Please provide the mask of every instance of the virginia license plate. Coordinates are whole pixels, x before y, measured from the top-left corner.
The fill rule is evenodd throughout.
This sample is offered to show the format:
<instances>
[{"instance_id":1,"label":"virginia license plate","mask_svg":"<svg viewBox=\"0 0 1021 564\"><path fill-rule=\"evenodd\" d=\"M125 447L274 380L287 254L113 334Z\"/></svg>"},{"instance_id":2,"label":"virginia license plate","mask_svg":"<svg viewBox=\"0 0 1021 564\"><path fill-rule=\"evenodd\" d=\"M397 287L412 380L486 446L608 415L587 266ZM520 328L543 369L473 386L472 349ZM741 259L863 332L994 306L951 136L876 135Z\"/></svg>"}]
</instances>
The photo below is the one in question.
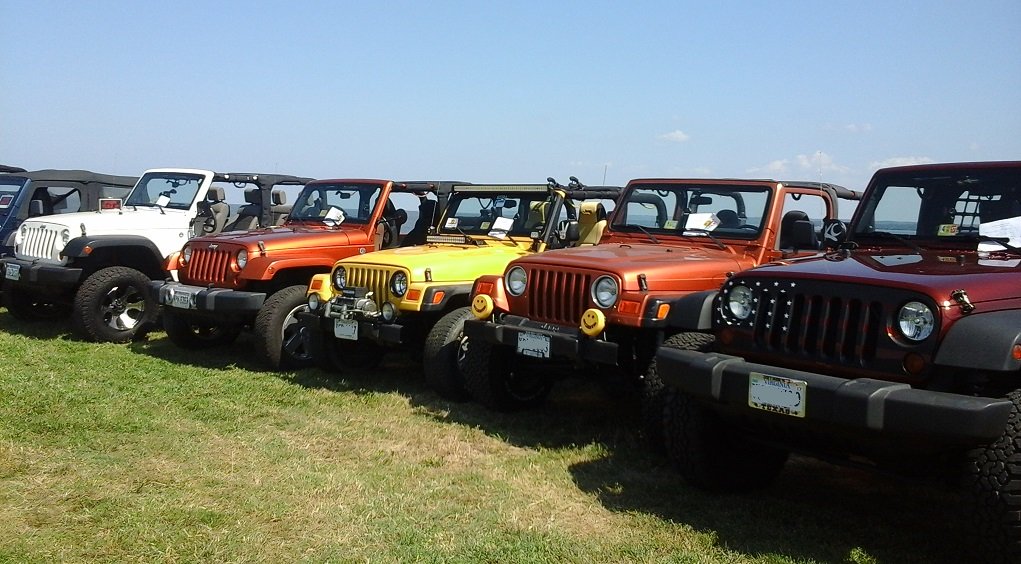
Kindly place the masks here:
<instances>
[{"instance_id":1,"label":"virginia license plate","mask_svg":"<svg viewBox=\"0 0 1021 564\"><path fill-rule=\"evenodd\" d=\"M338 338L348 340L358 340L358 320L340 319L334 319L334 335Z\"/></svg>"},{"instance_id":2,"label":"virginia license plate","mask_svg":"<svg viewBox=\"0 0 1021 564\"><path fill-rule=\"evenodd\" d=\"M550 354L550 336L527 332L518 333L517 353L526 356L538 358L549 358Z\"/></svg>"},{"instance_id":3,"label":"virginia license plate","mask_svg":"<svg viewBox=\"0 0 1021 564\"><path fill-rule=\"evenodd\" d=\"M780 414L803 418L805 414L807 383L804 381L768 375L755 372L749 374L748 403L750 407Z\"/></svg>"},{"instance_id":4,"label":"virginia license plate","mask_svg":"<svg viewBox=\"0 0 1021 564\"><path fill-rule=\"evenodd\" d=\"M20 280L20 265L16 264L7 264L5 268L5 278L9 280Z\"/></svg>"},{"instance_id":5,"label":"virginia license plate","mask_svg":"<svg viewBox=\"0 0 1021 564\"><path fill-rule=\"evenodd\" d=\"M178 308L189 309L191 306L191 293L182 291L175 292L172 300L170 304L173 307Z\"/></svg>"}]
</instances>

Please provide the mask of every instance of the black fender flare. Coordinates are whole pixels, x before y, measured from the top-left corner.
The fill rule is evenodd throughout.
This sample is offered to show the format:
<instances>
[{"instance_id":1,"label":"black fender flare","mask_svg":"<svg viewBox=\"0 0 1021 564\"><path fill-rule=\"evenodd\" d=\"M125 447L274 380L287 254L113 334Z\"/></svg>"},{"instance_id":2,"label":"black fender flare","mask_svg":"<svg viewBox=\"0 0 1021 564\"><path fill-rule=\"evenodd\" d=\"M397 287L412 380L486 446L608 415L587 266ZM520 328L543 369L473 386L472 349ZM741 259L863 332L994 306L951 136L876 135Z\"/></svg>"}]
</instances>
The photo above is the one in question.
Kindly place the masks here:
<instances>
[{"instance_id":1,"label":"black fender flare","mask_svg":"<svg viewBox=\"0 0 1021 564\"><path fill-rule=\"evenodd\" d=\"M162 263L166 259L156 245L147 237L135 235L102 235L98 236L83 236L72 239L66 244L62 254L70 258L85 258L95 249L114 247L142 247L149 251L158 262ZM90 251L86 252L84 247L90 247Z\"/></svg>"},{"instance_id":2,"label":"black fender flare","mask_svg":"<svg viewBox=\"0 0 1021 564\"><path fill-rule=\"evenodd\" d=\"M1021 367L1021 360L1014 359L1011 352L1014 346L1021 343L1021 309L969 315L959 320L952 325L939 347L934 360L936 365L1007 372L1018 371Z\"/></svg>"},{"instance_id":3,"label":"black fender flare","mask_svg":"<svg viewBox=\"0 0 1021 564\"><path fill-rule=\"evenodd\" d=\"M473 282L468 284L444 285L431 286L423 291L422 303L420 311L425 312L441 312L446 310L452 300L461 296L470 296L473 285ZM432 301L436 293L442 291L444 294L440 302L435 304Z\"/></svg>"},{"instance_id":4,"label":"black fender flare","mask_svg":"<svg viewBox=\"0 0 1021 564\"><path fill-rule=\"evenodd\" d=\"M712 318L713 304L719 290L706 290L685 295L670 302L670 310L666 320L668 328L688 331L709 331L712 327Z\"/></svg>"}]
</instances>

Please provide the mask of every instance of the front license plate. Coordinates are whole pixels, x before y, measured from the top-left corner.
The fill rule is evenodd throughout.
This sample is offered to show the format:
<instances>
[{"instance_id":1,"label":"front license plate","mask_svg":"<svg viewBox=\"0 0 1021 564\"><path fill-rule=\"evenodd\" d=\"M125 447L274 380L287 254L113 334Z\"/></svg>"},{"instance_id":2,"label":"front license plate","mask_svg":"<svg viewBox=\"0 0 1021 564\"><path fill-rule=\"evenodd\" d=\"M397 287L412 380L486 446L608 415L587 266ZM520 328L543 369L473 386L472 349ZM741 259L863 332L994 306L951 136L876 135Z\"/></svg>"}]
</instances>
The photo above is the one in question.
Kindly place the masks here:
<instances>
[{"instance_id":1,"label":"front license plate","mask_svg":"<svg viewBox=\"0 0 1021 564\"><path fill-rule=\"evenodd\" d=\"M20 280L20 265L16 264L7 264L5 270L5 278L9 280Z\"/></svg>"},{"instance_id":2,"label":"front license plate","mask_svg":"<svg viewBox=\"0 0 1021 564\"><path fill-rule=\"evenodd\" d=\"M807 385L805 381L791 379L753 372L749 376L748 403L750 407L781 414L801 418L805 417L805 408Z\"/></svg>"},{"instance_id":3,"label":"front license plate","mask_svg":"<svg viewBox=\"0 0 1021 564\"><path fill-rule=\"evenodd\" d=\"M358 340L358 320L340 319L335 319L334 324L334 335L338 338L348 340Z\"/></svg>"},{"instance_id":4,"label":"front license plate","mask_svg":"<svg viewBox=\"0 0 1021 564\"><path fill-rule=\"evenodd\" d=\"M526 332L518 333L517 350L518 354L538 358L549 358L550 354L550 337L546 335Z\"/></svg>"},{"instance_id":5,"label":"front license plate","mask_svg":"<svg viewBox=\"0 0 1021 564\"><path fill-rule=\"evenodd\" d=\"M174 295L170 304L173 307L178 308L189 309L191 305L191 294L188 292L176 291Z\"/></svg>"}]
</instances>

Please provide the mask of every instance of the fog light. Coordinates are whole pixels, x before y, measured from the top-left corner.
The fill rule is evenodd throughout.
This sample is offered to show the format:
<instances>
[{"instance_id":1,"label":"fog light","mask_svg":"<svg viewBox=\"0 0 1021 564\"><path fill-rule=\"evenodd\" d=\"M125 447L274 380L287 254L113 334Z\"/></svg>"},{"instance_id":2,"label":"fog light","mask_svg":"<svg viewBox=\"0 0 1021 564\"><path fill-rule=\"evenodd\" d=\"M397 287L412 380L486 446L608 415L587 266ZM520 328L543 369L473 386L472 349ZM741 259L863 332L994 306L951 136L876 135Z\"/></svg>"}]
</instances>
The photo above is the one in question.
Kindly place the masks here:
<instances>
[{"instance_id":1,"label":"fog light","mask_svg":"<svg viewBox=\"0 0 1021 564\"><path fill-rule=\"evenodd\" d=\"M313 293L308 296L308 306L310 310L314 312L318 310L320 305L320 299L318 294Z\"/></svg>"},{"instance_id":2,"label":"fog light","mask_svg":"<svg viewBox=\"0 0 1021 564\"><path fill-rule=\"evenodd\" d=\"M397 310L395 306L390 302L386 302L382 305L381 312L383 320L387 322L391 322L395 320L397 316Z\"/></svg>"}]
</instances>

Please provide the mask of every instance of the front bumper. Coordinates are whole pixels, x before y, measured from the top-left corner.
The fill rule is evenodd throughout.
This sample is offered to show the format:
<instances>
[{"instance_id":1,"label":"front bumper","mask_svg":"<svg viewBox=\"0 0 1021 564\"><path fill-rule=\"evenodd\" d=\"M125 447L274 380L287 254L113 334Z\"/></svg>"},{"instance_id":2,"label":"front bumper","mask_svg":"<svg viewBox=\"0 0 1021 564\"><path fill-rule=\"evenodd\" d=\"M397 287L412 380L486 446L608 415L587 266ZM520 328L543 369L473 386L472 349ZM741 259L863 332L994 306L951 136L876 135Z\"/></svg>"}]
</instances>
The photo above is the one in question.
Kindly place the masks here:
<instances>
[{"instance_id":1,"label":"front bumper","mask_svg":"<svg viewBox=\"0 0 1021 564\"><path fill-rule=\"evenodd\" d=\"M720 354L661 348L657 354L658 372L667 385L675 387L719 411L738 414L747 421L767 422L772 426L808 429L832 429L844 432L873 432L883 436L949 447L967 447L996 440L1003 432L1011 409L1010 400L968 396L913 388L906 384L866 378L849 380L826 375L746 362L743 358ZM749 382L751 372L806 382L804 419L752 408L749 404Z\"/></svg>"},{"instance_id":2,"label":"front bumper","mask_svg":"<svg viewBox=\"0 0 1021 564\"><path fill-rule=\"evenodd\" d=\"M357 341L366 340L389 346L404 344L406 337L406 332L400 323L384 323L372 320L358 319ZM341 339L334 332L335 323L338 318L330 317L325 317L315 312L297 312L298 322L312 338L313 343L319 343L321 338L332 338ZM313 354L318 354L318 351L313 350Z\"/></svg>"},{"instance_id":3,"label":"front bumper","mask_svg":"<svg viewBox=\"0 0 1021 564\"><path fill-rule=\"evenodd\" d=\"M236 314L256 314L262 307L266 299L266 294L262 292L249 292L222 288L194 286L170 281L151 281L150 288L158 303L182 313L193 312L210 312ZM182 299L181 296L187 296L187 300Z\"/></svg>"},{"instance_id":4,"label":"front bumper","mask_svg":"<svg viewBox=\"0 0 1021 564\"><path fill-rule=\"evenodd\" d=\"M474 319L465 320L464 334L469 338L510 347L517 351L520 334L530 334L548 337L550 357L556 357L581 360L614 366L618 364L618 345L613 342L588 338L581 334L579 329L534 322L526 318L506 314L499 323Z\"/></svg>"},{"instance_id":5,"label":"front bumper","mask_svg":"<svg viewBox=\"0 0 1021 564\"><path fill-rule=\"evenodd\" d=\"M42 264L31 261L18 259L11 257L0 258L0 274L3 278L3 285L23 285L30 284L34 286L45 286L53 288L72 288L77 286L80 282L83 270L66 266L49 264ZM17 279L12 279L7 276L8 270L17 270Z\"/></svg>"}]
</instances>

